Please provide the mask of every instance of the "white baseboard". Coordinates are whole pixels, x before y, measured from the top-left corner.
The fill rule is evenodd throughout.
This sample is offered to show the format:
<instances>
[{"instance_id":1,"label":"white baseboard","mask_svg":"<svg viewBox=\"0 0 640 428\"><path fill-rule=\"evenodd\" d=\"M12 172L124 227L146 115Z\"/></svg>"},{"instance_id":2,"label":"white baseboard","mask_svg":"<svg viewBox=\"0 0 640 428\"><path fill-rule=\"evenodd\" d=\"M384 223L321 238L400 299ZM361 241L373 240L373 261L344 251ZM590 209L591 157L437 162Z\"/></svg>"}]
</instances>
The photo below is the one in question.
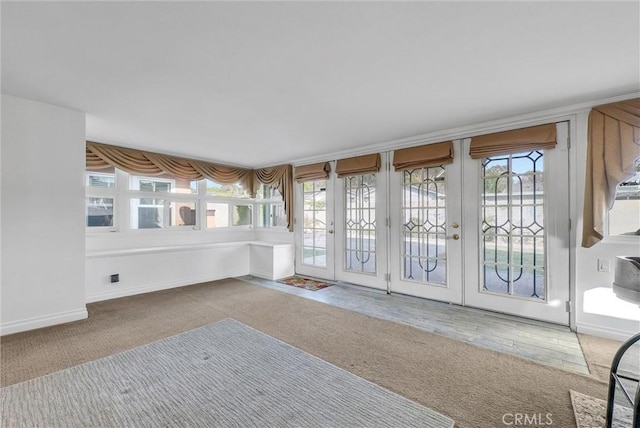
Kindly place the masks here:
<instances>
[{"instance_id":1,"label":"white baseboard","mask_svg":"<svg viewBox=\"0 0 640 428\"><path fill-rule=\"evenodd\" d=\"M273 272L269 272L256 270L251 270L250 275L269 280L273 280L277 279L274 276Z\"/></svg>"},{"instance_id":2,"label":"white baseboard","mask_svg":"<svg viewBox=\"0 0 640 428\"><path fill-rule=\"evenodd\" d=\"M86 307L71 311L62 312L54 314L50 314L45 316L35 317L22 320L3 323L0 327L0 336L2 336L25 331L76 321L88 318L88 313Z\"/></svg>"},{"instance_id":3,"label":"white baseboard","mask_svg":"<svg viewBox=\"0 0 640 428\"><path fill-rule=\"evenodd\" d=\"M579 333L591 335L620 341L625 341L629 339L633 335L638 333L638 331L632 332L624 331L586 323L577 323L576 328L577 332Z\"/></svg>"},{"instance_id":4,"label":"white baseboard","mask_svg":"<svg viewBox=\"0 0 640 428\"><path fill-rule=\"evenodd\" d=\"M228 275L213 275L210 276L186 279L182 279L177 281L171 281L159 283L155 283L151 285L122 289L106 292L91 294L86 296L86 303L90 303L146 293L196 284L224 279L231 277Z\"/></svg>"}]
</instances>

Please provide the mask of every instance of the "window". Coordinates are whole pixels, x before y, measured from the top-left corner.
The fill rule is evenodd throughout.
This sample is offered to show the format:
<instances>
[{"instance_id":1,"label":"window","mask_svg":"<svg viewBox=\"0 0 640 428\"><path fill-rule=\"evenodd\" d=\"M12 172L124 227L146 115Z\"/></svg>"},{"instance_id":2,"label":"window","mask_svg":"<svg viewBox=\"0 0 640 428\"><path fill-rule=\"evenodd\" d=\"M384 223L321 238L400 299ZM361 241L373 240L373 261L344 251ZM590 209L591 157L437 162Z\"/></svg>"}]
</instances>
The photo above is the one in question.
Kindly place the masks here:
<instances>
[{"instance_id":1,"label":"window","mask_svg":"<svg viewBox=\"0 0 640 428\"><path fill-rule=\"evenodd\" d=\"M87 171L85 175L85 183L87 187L85 202L85 226L92 231L108 230L112 230L114 226L114 208L116 181L115 172L99 172Z\"/></svg>"},{"instance_id":2,"label":"window","mask_svg":"<svg viewBox=\"0 0 640 428\"><path fill-rule=\"evenodd\" d=\"M193 227L197 226L197 201L184 200L176 195L191 195L198 192L198 181L165 177L155 177L129 176L129 190L131 191L129 216L130 220L129 229L153 229L188 226Z\"/></svg>"},{"instance_id":3,"label":"window","mask_svg":"<svg viewBox=\"0 0 640 428\"><path fill-rule=\"evenodd\" d=\"M232 226L250 226L252 223L252 205L234 205L232 208Z\"/></svg>"},{"instance_id":4,"label":"window","mask_svg":"<svg viewBox=\"0 0 640 428\"><path fill-rule=\"evenodd\" d=\"M215 203L207 202L206 223L206 228L229 227L229 204L225 203Z\"/></svg>"},{"instance_id":5,"label":"window","mask_svg":"<svg viewBox=\"0 0 640 428\"><path fill-rule=\"evenodd\" d=\"M115 188L115 173L98 173L88 172L86 175L86 186L96 188Z\"/></svg>"},{"instance_id":6,"label":"window","mask_svg":"<svg viewBox=\"0 0 640 428\"><path fill-rule=\"evenodd\" d=\"M608 219L609 219L608 236L640 236L640 162L637 163L635 175L621 183L617 187L615 200L613 206L609 212Z\"/></svg>"},{"instance_id":7,"label":"window","mask_svg":"<svg viewBox=\"0 0 640 428\"><path fill-rule=\"evenodd\" d=\"M114 202L114 198L90 197L86 197L86 227L113 227Z\"/></svg>"},{"instance_id":8,"label":"window","mask_svg":"<svg viewBox=\"0 0 640 428\"><path fill-rule=\"evenodd\" d=\"M206 179L206 191L207 195L212 196L230 198L249 198L250 196L247 190L243 188L240 184L222 184Z\"/></svg>"},{"instance_id":9,"label":"window","mask_svg":"<svg viewBox=\"0 0 640 428\"><path fill-rule=\"evenodd\" d=\"M120 170L112 169L97 171L86 171L85 178L86 191L85 210L85 225L88 230L97 232L101 231L153 229L181 229L185 230L248 227L254 224L254 201L248 201L249 195L240 184L224 185L208 180L185 180L165 175L153 177L132 175ZM284 207L277 190L263 185L262 194L266 198L261 200L260 211L268 221L268 227L278 226L285 222ZM118 211L125 221L118 223Z\"/></svg>"},{"instance_id":10,"label":"window","mask_svg":"<svg viewBox=\"0 0 640 428\"><path fill-rule=\"evenodd\" d=\"M262 228L287 227L287 219L281 195L277 188L269 185L261 184L257 193L257 226Z\"/></svg>"}]
</instances>

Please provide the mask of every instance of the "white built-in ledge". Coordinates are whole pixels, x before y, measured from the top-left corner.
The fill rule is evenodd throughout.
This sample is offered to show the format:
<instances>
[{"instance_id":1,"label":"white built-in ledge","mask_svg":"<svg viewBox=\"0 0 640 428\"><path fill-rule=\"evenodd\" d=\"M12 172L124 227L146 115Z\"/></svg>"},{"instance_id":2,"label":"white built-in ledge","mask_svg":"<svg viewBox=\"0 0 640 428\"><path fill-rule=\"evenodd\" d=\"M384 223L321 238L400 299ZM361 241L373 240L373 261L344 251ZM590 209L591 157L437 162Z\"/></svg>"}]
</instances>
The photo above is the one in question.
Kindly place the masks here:
<instances>
[{"instance_id":1,"label":"white built-in ledge","mask_svg":"<svg viewBox=\"0 0 640 428\"><path fill-rule=\"evenodd\" d=\"M254 244L255 245L261 245L265 243L255 243L251 241L238 241L234 242L213 243L199 244L192 244L136 248L118 249L102 250L86 251L86 259L114 257L170 252L189 251L209 249L229 247L236 247ZM282 244L274 244L278 246Z\"/></svg>"}]
</instances>

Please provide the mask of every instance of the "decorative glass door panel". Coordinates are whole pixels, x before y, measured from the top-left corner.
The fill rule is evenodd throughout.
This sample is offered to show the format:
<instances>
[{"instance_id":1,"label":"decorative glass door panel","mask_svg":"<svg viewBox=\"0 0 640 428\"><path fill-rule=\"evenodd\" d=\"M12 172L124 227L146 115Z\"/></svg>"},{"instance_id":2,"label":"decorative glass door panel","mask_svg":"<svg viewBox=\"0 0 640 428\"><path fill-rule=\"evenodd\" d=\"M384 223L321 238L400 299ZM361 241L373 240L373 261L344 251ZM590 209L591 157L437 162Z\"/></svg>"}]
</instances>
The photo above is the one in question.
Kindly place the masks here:
<instances>
[{"instance_id":1,"label":"decorative glass door panel","mask_svg":"<svg viewBox=\"0 0 640 428\"><path fill-rule=\"evenodd\" d=\"M356 176L344 178L345 192L345 223L344 227L345 233L345 271L376 274L376 174L371 174Z\"/></svg>"},{"instance_id":2,"label":"decorative glass door panel","mask_svg":"<svg viewBox=\"0 0 640 428\"><path fill-rule=\"evenodd\" d=\"M386 216L386 183L387 175L384 167L379 173L363 174L336 179L336 225L335 234L336 258L341 258L336 265L335 278L342 281L379 289L387 290L387 284L386 275L388 271L387 258L387 230L385 222ZM383 153L381 157L383 165L386 165L387 157Z\"/></svg>"},{"instance_id":3,"label":"decorative glass door panel","mask_svg":"<svg viewBox=\"0 0 640 428\"><path fill-rule=\"evenodd\" d=\"M403 263L403 279L423 283L441 284L446 286L446 248L446 172L444 166L407 170L402 172L402 199Z\"/></svg>"},{"instance_id":4,"label":"decorative glass door panel","mask_svg":"<svg viewBox=\"0 0 640 428\"><path fill-rule=\"evenodd\" d=\"M534 299L546 300L545 267L544 191L544 155L541 150L510 155L490 157L482 160L482 174L483 186L481 218L482 251L482 291Z\"/></svg>"},{"instance_id":5,"label":"decorative glass door panel","mask_svg":"<svg viewBox=\"0 0 640 428\"><path fill-rule=\"evenodd\" d=\"M391 247L399 256L391 258L391 291L421 297L455 303L462 303L462 262L460 233L461 211L461 159L455 159L452 164L394 172L390 179L391 233Z\"/></svg>"}]
</instances>

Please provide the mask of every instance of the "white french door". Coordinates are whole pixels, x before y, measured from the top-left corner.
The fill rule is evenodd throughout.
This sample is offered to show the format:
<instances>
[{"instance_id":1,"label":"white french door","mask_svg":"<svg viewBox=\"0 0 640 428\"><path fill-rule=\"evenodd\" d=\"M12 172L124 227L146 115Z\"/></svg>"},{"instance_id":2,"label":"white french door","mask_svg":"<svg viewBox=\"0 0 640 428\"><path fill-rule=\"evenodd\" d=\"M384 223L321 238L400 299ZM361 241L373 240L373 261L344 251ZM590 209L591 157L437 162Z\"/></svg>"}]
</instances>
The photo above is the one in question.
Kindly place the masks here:
<instances>
[{"instance_id":1,"label":"white french door","mask_svg":"<svg viewBox=\"0 0 640 428\"><path fill-rule=\"evenodd\" d=\"M475 160L468 155L470 139L454 141L455 155L452 164L397 172L388 170L387 154L382 155L384 167L380 172L338 179L332 173L329 179L302 183L297 186L296 243L296 273L331 280L338 280L399 293L567 325L570 321L566 303L569 299L569 245L568 122L557 123L557 145L555 149L527 151Z\"/></svg>"},{"instance_id":2,"label":"white french door","mask_svg":"<svg viewBox=\"0 0 640 428\"><path fill-rule=\"evenodd\" d=\"M335 256L335 279L346 282L379 289L387 289L386 275L388 271L387 259L386 197L387 193L386 176L387 163L386 154L381 155L383 168L377 173L351 176L335 180L336 195L335 204Z\"/></svg>"},{"instance_id":3,"label":"white french door","mask_svg":"<svg viewBox=\"0 0 640 428\"><path fill-rule=\"evenodd\" d=\"M468 157L470 139L456 141L456 155L452 164L390 173L391 249L395 254L391 259L391 291L566 325L570 323L566 303L569 299L569 233L568 178L568 123L557 123L557 147L550 150L536 150L475 160Z\"/></svg>"},{"instance_id":4,"label":"white french door","mask_svg":"<svg viewBox=\"0 0 640 428\"><path fill-rule=\"evenodd\" d=\"M295 204L297 208L295 228L296 254L295 261L296 273L329 280L334 280L334 238L335 234L334 217L334 192L333 181L331 177L327 179L307 181L296 185L297 189L295 193Z\"/></svg>"},{"instance_id":5,"label":"white french door","mask_svg":"<svg viewBox=\"0 0 640 428\"><path fill-rule=\"evenodd\" d=\"M337 280L379 289L387 289L386 275L388 271L387 262L386 196L387 190L385 168L377 173L358 175L337 179L333 173L328 179L304 182L297 185L296 244L296 273L329 280ZM383 163L386 167L386 155L382 155Z\"/></svg>"},{"instance_id":6,"label":"white french door","mask_svg":"<svg viewBox=\"0 0 640 428\"><path fill-rule=\"evenodd\" d=\"M420 297L462 304L462 252L460 224L462 220L461 200L460 196L462 159L454 157L454 162L450 165L414 169L391 173L390 183L391 229L391 248L395 249L396 254L391 259L391 291Z\"/></svg>"},{"instance_id":7,"label":"white french door","mask_svg":"<svg viewBox=\"0 0 640 428\"><path fill-rule=\"evenodd\" d=\"M463 225L465 268L464 273L464 301L465 305L566 325L570 322L566 304L569 300L569 217L568 154L568 122L557 123L557 147L550 150L538 150L469 161L465 164L462 191L464 202L474 209L465 210L465 221ZM465 153L468 153L469 141L465 141Z\"/></svg>"}]
</instances>

